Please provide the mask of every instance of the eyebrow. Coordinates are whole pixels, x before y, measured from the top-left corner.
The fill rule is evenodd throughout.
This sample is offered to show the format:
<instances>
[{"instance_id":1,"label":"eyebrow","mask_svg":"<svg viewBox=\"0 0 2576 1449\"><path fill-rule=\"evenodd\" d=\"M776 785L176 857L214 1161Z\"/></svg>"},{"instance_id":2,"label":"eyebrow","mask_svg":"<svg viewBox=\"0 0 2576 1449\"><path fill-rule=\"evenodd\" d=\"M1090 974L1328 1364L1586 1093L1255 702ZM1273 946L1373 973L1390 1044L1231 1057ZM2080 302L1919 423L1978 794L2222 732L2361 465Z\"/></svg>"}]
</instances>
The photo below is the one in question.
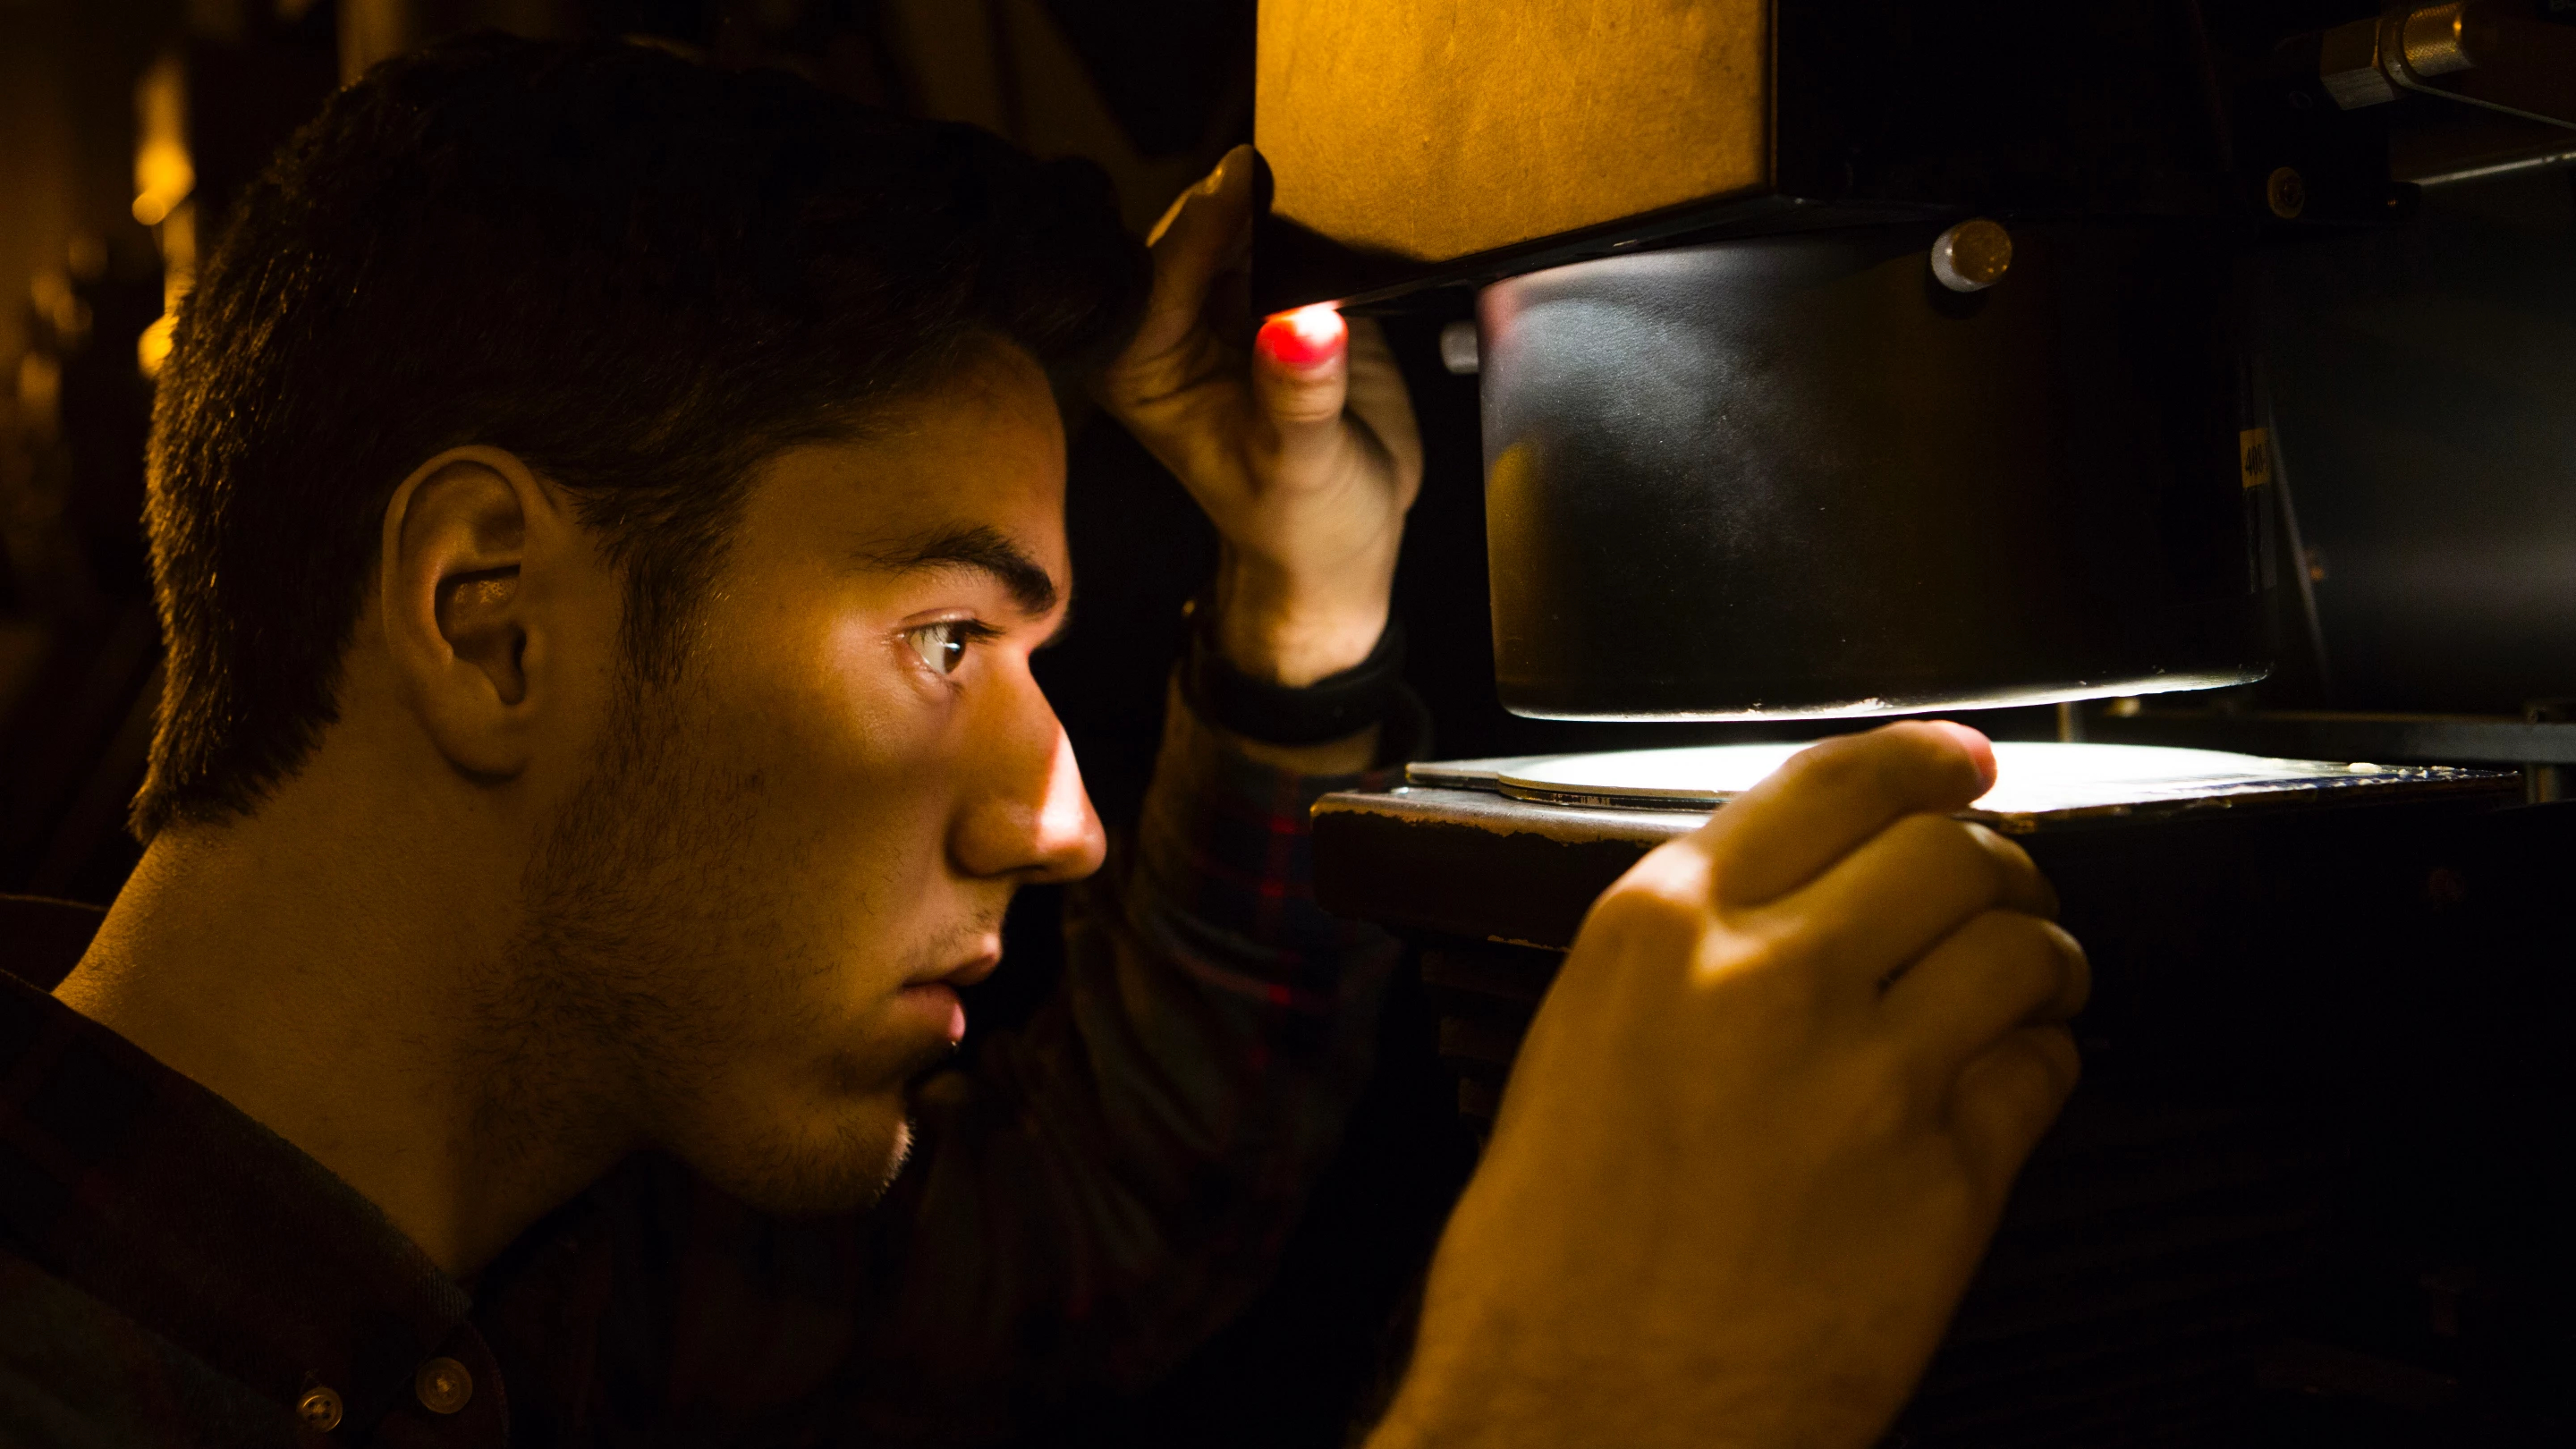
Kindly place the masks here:
<instances>
[{"instance_id":1,"label":"eyebrow","mask_svg":"<svg viewBox=\"0 0 2576 1449\"><path fill-rule=\"evenodd\" d=\"M899 573L959 569L984 573L1000 583L1024 613L1036 618L1055 610L1062 592L1048 571L1000 532L986 525L940 530L861 553L862 561L873 567Z\"/></svg>"}]
</instances>

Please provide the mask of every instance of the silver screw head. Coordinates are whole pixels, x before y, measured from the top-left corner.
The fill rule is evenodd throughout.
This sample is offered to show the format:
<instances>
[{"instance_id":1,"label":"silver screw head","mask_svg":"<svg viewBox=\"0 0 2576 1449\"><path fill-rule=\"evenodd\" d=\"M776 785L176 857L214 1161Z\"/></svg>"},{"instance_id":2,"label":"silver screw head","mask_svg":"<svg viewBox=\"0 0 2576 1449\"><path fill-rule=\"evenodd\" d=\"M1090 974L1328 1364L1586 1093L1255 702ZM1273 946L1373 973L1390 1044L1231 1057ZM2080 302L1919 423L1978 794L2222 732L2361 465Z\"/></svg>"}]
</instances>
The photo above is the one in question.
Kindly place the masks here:
<instances>
[{"instance_id":1,"label":"silver screw head","mask_svg":"<svg viewBox=\"0 0 2576 1449\"><path fill-rule=\"evenodd\" d=\"M2269 209L2279 220L2295 220L2303 213L2307 200L2303 178L2292 167L2282 166L2272 171L2266 181L2265 198Z\"/></svg>"},{"instance_id":2,"label":"silver screw head","mask_svg":"<svg viewBox=\"0 0 2576 1449\"><path fill-rule=\"evenodd\" d=\"M1988 218L1973 218L1950 227L1935 240L1930 251L1930 265L1935 276L1947 289L1962 293L1978 292L1998 282L2012 263L2012 241L2004 226Z\"/></svg>"}]
</instances>

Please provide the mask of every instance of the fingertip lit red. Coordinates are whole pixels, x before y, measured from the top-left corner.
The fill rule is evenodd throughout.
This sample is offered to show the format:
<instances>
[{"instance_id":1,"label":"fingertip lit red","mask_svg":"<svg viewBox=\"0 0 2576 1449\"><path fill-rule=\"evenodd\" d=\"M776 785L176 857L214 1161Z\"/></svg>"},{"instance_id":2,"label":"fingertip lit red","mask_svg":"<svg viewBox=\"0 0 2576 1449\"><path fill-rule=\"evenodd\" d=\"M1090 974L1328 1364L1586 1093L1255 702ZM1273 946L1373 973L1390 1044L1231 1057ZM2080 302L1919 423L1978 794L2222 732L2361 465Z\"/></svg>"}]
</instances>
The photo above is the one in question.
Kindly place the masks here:
<instances>
[{"instance_id":1,"label":"fingertip lit red","mask_svg":"<svg viewBox=\"0 0 2576 1449\"><path fill-rule=\"evenodd\" d=\"M1268 355L1290 367L1300 369L1317 367L1340 353L1347 339L1347 324L1332 304L1318 304L1271 316L1260 329L1256 345Z\"/></svg>"}]
</instances>

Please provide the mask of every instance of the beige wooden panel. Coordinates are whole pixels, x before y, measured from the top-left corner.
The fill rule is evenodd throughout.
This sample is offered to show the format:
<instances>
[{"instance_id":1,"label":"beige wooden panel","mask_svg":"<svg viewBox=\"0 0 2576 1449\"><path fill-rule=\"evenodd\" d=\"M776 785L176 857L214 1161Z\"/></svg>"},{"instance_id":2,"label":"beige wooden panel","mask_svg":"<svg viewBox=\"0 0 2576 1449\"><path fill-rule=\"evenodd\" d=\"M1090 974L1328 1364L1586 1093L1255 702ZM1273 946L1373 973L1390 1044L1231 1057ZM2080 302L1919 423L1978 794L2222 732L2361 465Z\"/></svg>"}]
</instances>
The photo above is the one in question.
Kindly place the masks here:
<instances>
[{"instance_id":1,"label":"beige wooden panel","mask_svg":"<svg viewBox=\"0 0 2576 1449\"><path fill-rule=\"evenodd\" d=\"M1278 214L1345 243L1431 261L1454 258L1697 199L1759 191L1770 177L1768 0L1261 0L1255 140L1275 172Z\"/></svg>"}]
</instances>

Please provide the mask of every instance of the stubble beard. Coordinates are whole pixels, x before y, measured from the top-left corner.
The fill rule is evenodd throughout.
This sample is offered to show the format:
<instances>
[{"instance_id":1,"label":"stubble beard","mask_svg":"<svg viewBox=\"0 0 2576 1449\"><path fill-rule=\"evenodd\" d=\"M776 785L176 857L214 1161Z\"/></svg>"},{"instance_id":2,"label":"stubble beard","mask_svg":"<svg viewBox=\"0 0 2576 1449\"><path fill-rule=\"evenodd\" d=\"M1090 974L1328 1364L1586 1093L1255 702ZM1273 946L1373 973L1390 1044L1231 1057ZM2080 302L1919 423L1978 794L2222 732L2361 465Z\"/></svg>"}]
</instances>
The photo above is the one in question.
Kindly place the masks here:
<instances>
[{"instance_id":1,"label":"stubble beard","mask_svg":"<svg viewBox=\"0 0 2576 1449\"><path fill-rule=\"evenodd\" d=\"M792 958L771 905L798 883L767 879L746 861L765 790L760 774L728 769L692 745L690 689L628 680L621 688L596 767L566 800L524 875L525 926L478 1008L488 1058L482 1067L484 1141L614 1159L638 1148L666 1149L720 1189L766 1211L803 1214L863 1208L881 1197L906 1159L914 1133L900 1104L892 1123L854 1111L811 1122L743 1120L756 1114L725 1110L710 1089L763 1038L747 1015L784 1002L784 991L760 991L815 966Z\"/></svg>"}]
</instances>

